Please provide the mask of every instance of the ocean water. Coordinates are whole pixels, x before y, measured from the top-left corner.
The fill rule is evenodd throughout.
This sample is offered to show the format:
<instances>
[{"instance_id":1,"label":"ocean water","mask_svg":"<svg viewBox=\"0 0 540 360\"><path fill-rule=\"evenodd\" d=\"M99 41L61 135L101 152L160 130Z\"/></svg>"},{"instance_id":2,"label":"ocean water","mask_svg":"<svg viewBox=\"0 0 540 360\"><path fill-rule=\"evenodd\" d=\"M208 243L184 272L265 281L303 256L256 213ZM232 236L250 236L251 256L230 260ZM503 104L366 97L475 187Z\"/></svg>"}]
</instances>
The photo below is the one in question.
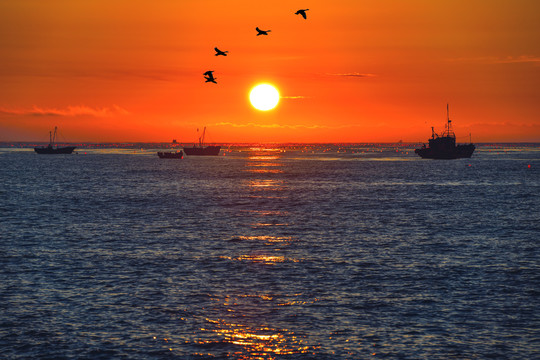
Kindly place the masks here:
<instances>
[{"instance_id":1,"label":"ocean water","mask_svg":"<svg viewBox=\"0 0 540 360\"><path fill-rule=\"evenodd\" d=\"M540 145L480 145L470 160L422 160L414 154L412 145L225 146L220 157L186 157L182 160L159 159L152 148L81 147L73 155L37 155L31 149L1 148L0 156L0 354L7 359L517 359L540 359Z\"/></svg>"}]
</instances>

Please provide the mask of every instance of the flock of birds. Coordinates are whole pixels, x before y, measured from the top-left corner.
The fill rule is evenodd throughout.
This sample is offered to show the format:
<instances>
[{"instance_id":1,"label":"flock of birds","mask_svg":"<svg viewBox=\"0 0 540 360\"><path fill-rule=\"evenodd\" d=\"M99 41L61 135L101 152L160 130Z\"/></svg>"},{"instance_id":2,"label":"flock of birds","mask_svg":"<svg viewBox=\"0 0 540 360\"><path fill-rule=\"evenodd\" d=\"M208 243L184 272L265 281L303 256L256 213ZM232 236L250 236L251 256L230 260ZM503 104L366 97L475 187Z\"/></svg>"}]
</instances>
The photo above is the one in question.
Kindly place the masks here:
<instances>
[{"instance_id":1,"label":"flock of birds","mask_svg":"<svg viewBox=\"0 0 540 360\"><path fill-rule=\"evenodd\" d=\"M204 82L211 82L215 84L217 84L216 79L213 74L213 70L209 71L207 71L203 74L206 81ZM301 15L304 19L307 19L306 11L310 10L308 9L299 9L293 14L297 15ZM227 56L228 52L229 51L223 51L216 47L214 49L216 53L215 52L215 56ZM256 27L257 32L256 36L265 35L269 35L268 33L272 31L270 30L262 30L258 28L260 27Z\"/></svg>"}]
</instances>

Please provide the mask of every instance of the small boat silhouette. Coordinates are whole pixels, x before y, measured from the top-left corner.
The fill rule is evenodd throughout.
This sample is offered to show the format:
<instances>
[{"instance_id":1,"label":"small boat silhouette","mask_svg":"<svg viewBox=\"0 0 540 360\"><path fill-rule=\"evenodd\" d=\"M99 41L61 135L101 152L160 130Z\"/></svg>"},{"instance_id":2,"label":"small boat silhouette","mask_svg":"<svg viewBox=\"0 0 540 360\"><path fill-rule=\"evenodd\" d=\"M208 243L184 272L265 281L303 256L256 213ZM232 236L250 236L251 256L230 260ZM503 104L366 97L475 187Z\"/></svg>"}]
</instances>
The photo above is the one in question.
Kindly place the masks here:
<instances>
[{"instance_id":1,"label":"small boat silhouette","mask_svg":"<svg viewBox=\"0 0 540 360\"><path fill-rule=\"evenodd\" d=\"M171 159L182 159L184 154L182 150L174 152L159 152L156 154L160 157L158 158Z\"/></svg>"},{"instance_id":2,"label":"small boat silhouette","mask_svg":"<svg viewBox=\"0 0 540 360\"><path fill-rule=\"evenodd\" d=\"M34 149L36 153L41 154L71 154L76 147L74 146L58 147L58 145L54 146L55 144L57 133L57 127L55 127L53 135L51 131L50 133L50 141L47 147L35 147Z\"/></svg>"},{"instance_id":3,"label":"small boat silhouette","mask_svg":"<svg viewBox=\"0 0 540 360\"><path fill-rule=\"evenodd\" d=\"M184 151L186 155L211 156L216 156L220 153L221 146L204 146L204 140L206 129L205 127L202 134L198 139L199 143L198 145L193 145L193 147L184 147Z\"/></svg>"}]
</instances>

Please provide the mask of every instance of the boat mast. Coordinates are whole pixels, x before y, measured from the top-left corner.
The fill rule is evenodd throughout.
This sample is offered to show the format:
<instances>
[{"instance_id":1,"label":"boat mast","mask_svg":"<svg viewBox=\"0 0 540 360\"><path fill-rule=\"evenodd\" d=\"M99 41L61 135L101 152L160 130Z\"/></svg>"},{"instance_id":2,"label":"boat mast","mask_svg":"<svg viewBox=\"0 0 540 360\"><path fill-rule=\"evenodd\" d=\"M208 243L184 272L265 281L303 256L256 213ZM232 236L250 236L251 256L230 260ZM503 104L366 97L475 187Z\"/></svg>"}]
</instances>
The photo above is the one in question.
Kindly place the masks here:
<instances>
[{"instance_id":1,"label":"boat mast","mask_svg":"<svg viewBox=\"0 0 540 360\"><path fill-rule=\"evenodd\" d=\"M199 143L201 147L202 147L204 143L204 139L205 135L206 127L204 127L202 135L199 139Z\"/></svg>"},{"instance_id":2,"label":"boat mast","mask_svg":"<svg viewBox=\"0 0 540 360\"><path fill-rule=\"evenodd\" d=\"M446 129L447 127L447 132L446 136L455 138L456 137L455 134L452 129L451 125L451 121L449 117L449 105L447 102L447 122Z\"/></svg>"},{"instance_id":3,"label":"boat mast","mask_svg":"<svg viewBox=\"0 0 540 360\"><path fill-rule=\"evenodd\" d=\"M54 145L57 133L57 128L55 125L54 134L52 140L52 145Z\"/></svg>"},{"instance_id":4,"label":"boat mast","mask_svg":"<svg viewBox=\"0 0 540 360\"><path fill-rule=\"evenodd\" d=\"M449 105L447 102L447 123L446 127L447 131L447 136L450 136L450 127L449 110Z\"/></svg>"}]
</instances>

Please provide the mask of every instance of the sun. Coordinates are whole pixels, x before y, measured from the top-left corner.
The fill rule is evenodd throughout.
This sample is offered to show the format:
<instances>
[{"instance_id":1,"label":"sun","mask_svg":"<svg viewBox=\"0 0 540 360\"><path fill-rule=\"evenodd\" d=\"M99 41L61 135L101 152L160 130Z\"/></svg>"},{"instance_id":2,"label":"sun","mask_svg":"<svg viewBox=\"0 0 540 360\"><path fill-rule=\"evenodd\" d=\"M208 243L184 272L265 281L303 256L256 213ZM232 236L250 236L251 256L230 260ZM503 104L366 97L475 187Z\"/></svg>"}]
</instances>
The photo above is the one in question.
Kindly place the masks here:
<instances>
[{"instance_id":1,"label":"sun","mask_svg":"<svg viewBox=\"0 0 540 360\"><path fill-rule=\"evenodd\" d=\"M249 96L250 101L253 107L259 110L263 111L267 111L272 109L276 107L279 101L280 97L278 90L273 86L269 84L259 84L252 89Z\"/></svg>"}]
</instances>

